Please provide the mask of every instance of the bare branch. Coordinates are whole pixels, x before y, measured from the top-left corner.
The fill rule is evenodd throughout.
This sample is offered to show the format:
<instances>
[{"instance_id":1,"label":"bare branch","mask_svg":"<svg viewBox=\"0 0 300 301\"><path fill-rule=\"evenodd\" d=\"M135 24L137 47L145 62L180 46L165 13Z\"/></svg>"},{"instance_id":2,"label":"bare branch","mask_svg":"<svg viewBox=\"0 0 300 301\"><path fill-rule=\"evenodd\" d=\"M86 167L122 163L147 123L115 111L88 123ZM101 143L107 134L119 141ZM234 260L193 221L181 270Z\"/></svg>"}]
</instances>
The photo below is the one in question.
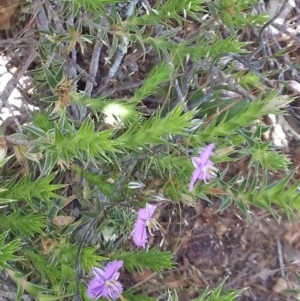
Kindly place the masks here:
<instances>
[{"instance_id":1,"label":"bare branch","mask_svg":"<svg viewBox=\"0 0 300 301\"><path fill-rule=\"evenodd\" d=\"M127 49L129 41L128 40L126 37L124 37L122 42L119 46L117 53L117 55L113 64L109 70L108 76L105 78L103 84L100 85L96 90L94 94L94 96L96 96L100 95L103 90L105 90L108 85L110 81L115 75L119 68L124 57L127 52L128 48Z\"/></svg>"},{"instance_id":2,"label":"bare branch","mask_svg":"<svg viewBox=\"0 0 300 301\"><path fill-rule=\"evenodd\" d=\"M300 37L299 37L295 34L287 30L288 29L284 26L276 24L272 24L272 26L285 34L289 36L298 43L300 43Z\"/></svg>"},{"instance_id":3,"label":"bare branch","mask_svg":"<svg viewBox=\"0 0 300 301\"><path fill-rule=\"evenodd\" d=\"M86 84L85 91L89 97L90 95L91 97L92 90L94 85L93 84L95 81L96 76L99 66L99 60L102 47L103 44L98 42L97 42L94 48L91 61L90 64L89 70L89 74L90 80L88 79Z\"/></svg>"},{"instance_id":4,"label":"bare branch","mask_svg":"<svg viewBox=\"0 0 300 301\"><path fill-rule=\"evenodd\" d=\"M48 25L49 21L48 20L44 9L43 6L42 2L39 0L33 0L34 5L36 6L36 10L38 11L36 20L35 21L39 30L46 30L48 29Z\"/></svg>"},{"instance_id":5,"label":"bare branch","mask_svg":"<svg viewBox=\"0 0 300 301\"><path fill-rule=\"evenodd\" d=\"M25 73L33 61L37 56L37 54L35 50L31 50L31 51L27 57L20 65L16 71L13 75L13 76L9 81L3 91L1 95L1 102L4 103L12 117L13 117L16 124L20 133L22 133L22 130L18 120L13 112L13 111L8 103L8 99L12 92L17 86L17 85L21 78Z\"/></svg>"}]
</instances>

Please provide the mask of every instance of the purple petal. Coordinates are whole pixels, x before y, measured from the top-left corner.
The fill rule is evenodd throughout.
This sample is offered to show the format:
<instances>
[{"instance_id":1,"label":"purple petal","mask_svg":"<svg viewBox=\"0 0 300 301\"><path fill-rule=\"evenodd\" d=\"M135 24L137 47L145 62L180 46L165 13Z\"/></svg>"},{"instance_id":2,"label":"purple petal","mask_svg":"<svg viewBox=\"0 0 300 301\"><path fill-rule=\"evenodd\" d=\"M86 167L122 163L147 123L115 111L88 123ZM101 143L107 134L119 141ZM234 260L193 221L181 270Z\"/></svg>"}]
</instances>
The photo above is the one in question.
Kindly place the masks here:
<instances>
[{"instance_id":1,"label":"purple petal","mask_svg":"<svg viewBox=\"0 0 300 301\"><path fill-rule=\"evenodd\" d=\"M94 267L93 269L92 267L92 270L96 278L103 279L104 277L104 271L102 269Z\"/></svg>"},{"instance_id":2,"label":"purple petal","mask_svg":"<svg viewBox=\"0 0 300 301\"><path fill-rule=\"evenodd\" d=\"M211 174L209 172L205 172L201 171L203 172L199 175L199 179L201 179L205 181L206 182L208 182L211 178ZM213 166L213 162L209 160L208 160L205 166L203 167L207 169L212 166Z\"/></svg>"},{"instance_id":3,"label":"purple petal","mask_svg":"<svg viewBox=\"0 0 300 301\"><path fill-rule=\"evenodd\" d=\"M192 175L189 187L189 191L192 191L195 183L198 179L200 179L201 174L202 170L201 172L201 167L197 167L199 168L196 168L192 174Z\"/></svg>"},{"instance_id":4,"label":"purple petal","mask_svg":"<svg viewBox=\"0 0 300 301\"><path fill-rule=\"evenodd\" d=\"M147 212L146 208L141 208L140 210L139 208L138 215L138 219L140 219L146 221L148 219Z\"/></svg>"},{"instance_id":5,"label":"purple petal","mask_svg":"<svg viewBox=\"0 0 300 301\"><path fill-rule=\"evenodd\" d=\"M196 168L200 167L201 163L201 159L196 157L192 157L192 162L195 168Z\"/></svg>"},{"instance_id":6,"label":"purple petal","mask_svg":"<svg viewBox=\"0 0 300 301\"><path fill-rule=\"evenodd\" d=\"M146 226L144 221L138 218L134 225L134 229L132 234L132 238L134 242L137 247L144 247L147 241L148 237L146 229Z\"/></svg>"},{"instance_id":7,"label":"purple petal","mask_svg":"<svg viewBox=\"0 0 300 301\"><path fill-rule=\"evenodd\" d=\"M119 282L117 282L116 285L117 286L116 289L111 291L109 296L110 296L112 300L116 300L123 291L123 288L121 283Z\"/></svg>"},{"instance_id":8,"label":"purple petal","mask_svg":"<svg viewBox=\"0 0 300 301\"><path fill-rule=\"evenodd\" d=\"M141 219L146 221L147 219L152 217L157 206L146 203L146 208L143 208L139 209L138 214L138 219Z\"/></svg>"},{"instance_id":9,"label":"purple petal","mask_svg":"<svg viewBox=\"0 0 300 301\"><path fill-rule=\"evenodd\" d=\"M150 218L153 216L153 215L157 207L157 206L149 204L150 203L146 203L146 211L149 219Z\"/></svg>"},{"instance_id":10,"label":"purple petal","mask_svg":"<svg viewBox=\"0 0 300 301\"><path fill-rule=\"evenodd\" d=\"M201 161L201 163L200 163L202 166L206 164L210 157L213 153L212 150L214 147L215 146L213 142L212 144L210 144L203 148L203 150L202 150L200 155L199 158Z\"/></svg>"},{"instance_id":11,"label":"purple petal","mask_svg":"<svg viewBox=\"0 0 300 301\"><path fill-rule=\"evenodd\" d=\"M123 261L115 260L106 265L104 269L104 276L106 280L110 280L112 279L117 280L119 276L119 274L118 270L122 267L123 263Z\"/></svg>"},{"instance_id":12,"label":"purple petal","mask_svg":"<svg viewBox=\"0 0 300 301\"><path fill-rule=\"evenodd\" d=\"M106 298L110 297L109 296L109 291L108 287L104 286L102 292L101 297Z\"/></svg>"},{"instance_id":13,"label":"purple petal","mask_svg":"<svg viewBox=\"0 0 300 301\"><path fill-rule=\"evenodd\" d=\"M96 300L101 296L102 296L103 291L104 287L104 281L105 280L101 281L97 278L95 277L89 282L87 292L88 297L94 300Z\"/></svg>"}]
</instances>

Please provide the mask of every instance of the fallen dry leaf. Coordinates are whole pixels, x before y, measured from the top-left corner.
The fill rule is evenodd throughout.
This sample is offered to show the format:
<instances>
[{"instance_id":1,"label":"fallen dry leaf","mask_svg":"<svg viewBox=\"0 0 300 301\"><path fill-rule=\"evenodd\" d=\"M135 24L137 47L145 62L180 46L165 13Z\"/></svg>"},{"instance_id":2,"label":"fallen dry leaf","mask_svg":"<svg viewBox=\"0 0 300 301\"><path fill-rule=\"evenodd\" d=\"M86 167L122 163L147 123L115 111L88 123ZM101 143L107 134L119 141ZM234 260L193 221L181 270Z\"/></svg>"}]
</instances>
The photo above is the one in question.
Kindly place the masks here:
<instances>
[{"instance_id":1,"label":"fallen dry leaf","mask_svg":"<svg viewBox=\"0 0 300 301\"><path fill-rule=\"evenodd\" d=\"M273 287L273 291L277 293L281 293L288 288L287 282L285 281L286 280L285 279L281 278L281 277L277 279L275 285Z\"/></svg>"},{"instance_id":2,"label":"fallen dry leaf","mask_svg":"<svg viewBox=\"0 0 300 301\"><path fill-rule=\"evenodd\" d=\"M215 226L216 230L216 232L215 232L218 237L220 238L225 234L228 232L228 227L222 223L223 222L218 221Z\"/></svg>"},{"instance_id":3,"label":"fallen dry leaf","mask_svg":"<svg viewBox=\"0 0 300 301\"><path fill-rule=\"evenodd\" d=\"M263 269L257 274L250 277L251 281L255 281L256 278L258 278L262 280L263 282L267 281L269 277L271 277L275 274L276 270L272 270L268 268L265 268Z\"/></svg>"},{"instance_id":4,"label":"fallen dry leaf","mask_svg":"<svg viewBox=\"0 0 300 301\"><path fill-rule=\"evenodd\" d=\"M61 228L71 223L75 220L75 218L70 216L56 216L56 217L52 219L52 223L56 226L60 228Z\"/></svg>"},{"instance_id":5,"label":"fallen dry leaf","mask_svg":"<svg viewBox=\"0 0 300 301\"><path fill-rule=\"evenodd\" d=\"M54 247L57 243L54 239L51 239L47 237L43 237L41 240L42 249L44 253L44 254L48 253L48 251Z\"/></svg>"},{"instance_id":6,"label":"fallen dry leaf","mask_svg":"<svg viewBox=\"0 0 300 301\"><path fill-rule=\"evenodd\" d=\"M178 280L173 279L171 280L167 279L164 281L164 285L169 289L179 289L177 288L183 287L187 285L187 282L186 281L182 279Z\"/></svg>"},{"instance_id":7,"label":"fallen dry leaf","mask_svg":"<svg viewBox=\"0 0 300 301\"><path fill-rule=\"evenodd\" d=\"M286 263L290 264L294 264L298 266L299 268L300 264L300 253L297 249L290 245L284 242L283 245L283 258Z\"/></svg>"},{"instance_id":8,"label":"fallen dry leaf","mask_svg":"<svg viewBox=\"0 0 300 301\"><path fill-rule=\"evenodd\" d=\"M14 13L17 7L17 1L15 0L1 0L0 5L0 30L8 30L11 28L11 24L10 20Z\"/></svg>"}]
</instances>

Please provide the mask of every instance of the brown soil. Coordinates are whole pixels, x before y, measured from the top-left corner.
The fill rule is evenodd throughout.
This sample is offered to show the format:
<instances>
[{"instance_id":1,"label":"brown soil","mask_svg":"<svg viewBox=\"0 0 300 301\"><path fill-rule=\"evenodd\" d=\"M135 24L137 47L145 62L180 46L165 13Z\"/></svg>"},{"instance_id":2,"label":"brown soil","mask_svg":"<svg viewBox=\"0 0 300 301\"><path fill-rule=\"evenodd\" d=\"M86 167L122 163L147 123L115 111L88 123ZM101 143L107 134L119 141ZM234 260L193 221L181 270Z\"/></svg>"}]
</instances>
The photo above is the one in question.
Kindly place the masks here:
<instances>
[{"instance_id":1,"label":"brown soil","mask_svg":"<svg viewBox=\"0 0 300 301\"><path fill-rule=\"evenodd\" d=\"M290 289L295 290L300 289L300 285L296 277L300 269L300 223L296 220L289 222L278 209L277 214L283 217L277 220L266 212L252 207L249 212L250 220L246 218L234 204L229 207L221 213L215 213L222 203L221 199L213 198L210 203L199 199L194 207L172 205L161 211L159 221L164 233L157 233L150 242L151 246L162 245L162 250L173 252L176 266L171 270L158 275L146 269L140 274L135 274L132 279L134 286L151 295L157 296L166 289L172 290L176 289L180 301L188 301L196 298L203 289L217 287L226 276L225 289L241 289L246 288L239 300L247 301L290 300L296 300L296 293L288 293L284 291ZM297 166L300 162L296 161L300 150L298 144L291 144L291 159ZM236 170L243 165L236 164Z\"/></svg>"}]
</instances>

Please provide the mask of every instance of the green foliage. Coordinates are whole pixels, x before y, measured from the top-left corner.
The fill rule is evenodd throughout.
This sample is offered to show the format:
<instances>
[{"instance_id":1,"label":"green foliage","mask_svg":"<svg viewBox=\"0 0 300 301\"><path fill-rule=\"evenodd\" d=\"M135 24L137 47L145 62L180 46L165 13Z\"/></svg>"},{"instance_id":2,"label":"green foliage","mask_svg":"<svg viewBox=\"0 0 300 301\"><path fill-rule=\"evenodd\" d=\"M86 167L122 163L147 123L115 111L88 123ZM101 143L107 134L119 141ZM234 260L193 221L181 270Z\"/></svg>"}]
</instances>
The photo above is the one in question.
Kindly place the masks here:
<instances>
[{"instance_id":1,"label":"green foliage","mask_svg":"<svg viewBox=\"0 0 300 301\"><path fill-rule=\"evenodd\" d=\"M47 131L51 129L53 126L53 124L50 119L50 112L48 111L44 113L43 114L39 112L34 112L33 119L32 121L34 125L38 128L42 129L43 131Z\"/></svg>"},{"instance_id":2,"label":"green foliage","mask_svg":"<svg viewBox=\"0 0 300 301\"><path fill-rule=\"evenodd\" d=\"M170 79L170 77L171 67L164 63L162 63L155 65L155 67L151 71L143 84L141 88L140 88L135 92L134 97L130 100L133 102L139 102L145 98L153 93L161 84Z\"/></svg>"},{"instance_id":3,"label":"green foliage","mask_svg":"<svg viewBox=\"0 0 300 301\"><path fill-rule=\"evenodd\" d=\"M127 253L129 252L116 252L113 257L120 259L124 261L124 267L132 273L136 270L140 273L144 267L149 268L158 273L165 269L169 269L173 267L172 256L171 252L160 252L156 249L151 249L146 252L142 252L137 250L133 252Z\"/></svg>"},{"instance_id":4,"label":"green foliage","mask_svg":"<svg viewBox=\"0 0 300 301\"><path fill-rule=\"evenodd\" d=\"M176 267L173 257L173 250L164 251L157 245L148 246L143 250L136 248L130 240L139 209L147 203L157 204L156 215L163 215L165 206L177 203L192 206L198 197L209 202L216 191L222 201L219 212L234 203L247 219L252 205L267 211L278 219L278 213L274 208L281 208L289 219L300 211L299 181L292 183L293 171L275 181L269 179L270 172L284 172L290 168L290 161L269 142L262 141L262 136L270 127L261 124L261 118L268 113L282 114L281 109L292 100L278 96L278 91L269 91L252 71L236 72L231 63L222 66L224 74L237 81L249 93L255 88L261 93L252 100L228 97L222 97L222 91L232 92L225 83L215 87L212 98L191 109L203 96L207 85L212 67L209 63L219 55L228 53L245 59L247 42L240 42L238 30L264 24L268 20L264 14L254 15L249 10L258 1L226 0L215 1L195 0L158 0L153 8L134 6L124 14L118 8L119 0L64 0L59 8L62 25L59 31L53 23L42 33L37 50L42 63L28 74L35 78L34 90L39 92L43 108L33 114L32 121L22 127L23 132L9 136L11 155L0 162L0 215L0 266L18 285L18 300L25 291L37 300L71 300L78 292L83 301L87 301L86 286L92 276L92 267L104 268L111 260L123 260L126 273L138 274L148 269L159 274ZM108 74L108 85L112 84L116 70L111 70L121 53L123 61L137 52L139 60L149 61L143 82L135 92L131 89L125 93L108 92L105 80L101 82L98 97L75 90L79 79L88 80L83 69L75 77L67 74L73 58L72 49L84 57L96 43L103 44L105 49L105 64L99 68L101 78ZM249 175L239 174L225 181L226 170L221 168L209 182L197 181L193 191L189 191L189 184L194 168L191 158L199 155L199 150L209 143L215 143L214 155L210 158L214 167L247 158ZM224 281L214 290L208 289L193 301L234 300L243 292L224 290ZM122 298L129 301L157 300L148 293L124 283ZM154 113L141 114L147 100L154 95L160 104ZM177 292L159 288L156 293L170 300L178 300ZM80 114L87 108L88 115L82 120L71 115L70 106L78 108ZM169 235L163 224L154 234ZM179 93L185 83L188 90L184 96ZM225 38L221 38L221 32L229 32ZM192 73L186 79L186 70ZM223 63L217 60L216 68Z\"/></svg>"},{"instance_id":5,"label":"green foliage","mask_svg":"<svg viewBox=\"0 0 300 301\"><path fill-rule=\"evenodd\" d=\"M221 0L218 5L218 12L223 22L232 30L235 28L242 28L248 25L248 26L259 25L263 25L269 19L268 14L264 13L256 15L246 14L242 12L247 9L251 5L257 4L257 0L249 0L245 1L239 0ZM231 26L232 23L236 26Z\"/></svg>"},{"instance_id":6,"label":"green foliage","mask_svg":"<svg viewBox=\"0 0 300 301\"><path fill-rule=\"evenodd\" d=\"M131 129L116 139L117 141L124 145L133 149L135 149L138 147L143 147L146 143L153 144L159 144L166 143L166 140L162 138L168 135L182 134L186 128L192 127L192 119L195 114L195 111L191 111L182 115L183 110L182 105L179 105L173 110L165 117L161 119L160 112L141 123L140 122L132 125ZM131 139L134 135L134 141Z\"/></svg>"},{"instance_id":7,"label":"green foliage","mask_svg":"<svg viewBox=\"0 0 300 301\"><path fill-rule=\"evenodd\" d=\"M236 298L244 291L242 290L236 291L232 291L224 290L223 287L226 279L222 281L218 287L213 290L203 292L200 296L195 299L191 300L194 301L231 301L236 300Z\"/></svg>"},{"instance_id":8,"label":"green foliage","mask_svg":"<svg viewBox=\"0 0 300 301\"><path fill-rule=\"evenodd\" d=\"M24 236L30 238L37 234L43 233L43 229L45 224L45 218L39 214L31 212L16 210L16 211L7 215L2 216L1 223L0 227L4 229L9 230L16 236Z\"/></svg>"},{"instance_id":9,"label":"green foliage","mask_svg":"<svg viewBox=\"0 0 300 301\"><path fill-rule=\"evenodd\" d=\"M143 294L132 294L129 292L125 292L123 295L124 298L129 301L137 301L141 300L146 301L155 301L158 299L154 297L149 297Z\"/></svg>"},{"instance_id":10,"label":"green foliage","mask_svg":"<svg viewBox=\"0 0 300 301\"><path fill-rule=\"evenodd\" d=\"M1 270L8 267L11 262L18 261L22 261L22 257L16 255L19 250L21 249L22 245L20 239L11 239L8 234L10 232L3 232L0 236L0 251L1 255L0 262L0 270Z\"/></svg>"},{"instance_id":11,"label":"green foliage","mask_svg":"<svg viewBox=\"0 0 300 301\"><path fill-rule=\"evenodd\" d=\"M255 164L257 162L266 170L270 170L274 171L285 170L288 168L290 162L288 158L284 155L276 152L277 151L273 149L270 149L270 143L262 143L261 141L257 140L253 141L252 139L252 145L248 148L243 150L242 149L240 153L248 155L252 156L251 157L251 163Z\"/></svg>"},{"instance_id":12,"label":"green foliage","mask_svg":"<svg viewBox=\"0 0 300 301\"><path fill-rule=\"evenodd\" d=\"M263 175L263 179L258 184L258 174L257 170L252 177L244 178L237 187L234 182L238 180L238 175L227 183L223 183L227 186L226 193L227 194L222 210L231 204L231 200L235 201L240 210L249 218L249 205L251 204L268 211L275 217L279 219L278 215L272 205L275 204L281 207L284 211L286 216L289 218L295 214L295 210L299 212L300 208L300 200L298 192L299 180L292 185L288 185L294 173L292 173L279 180L269 183L268 180L268 175L266 171ZM258 165L256 165L256 170L258 169Z\"/></svg>"},{"instance_id":13,"label":"green foliage","mask_svg":"<svg viewBox=\"0 0 300 301\"><path fill-rule=\"evenodd\" d=\"M210 116L216 112L215 110L223 110L223 112L219 114L207 124L204 123L198 130L195 137L196 141L209 141L213 140L212 137L219 136L227 136L232 134L234 135L239 128L253 124L254 121L269 113L280 113L279 108L276 107L278 101L277 101L276 97L277 92L269 94L264 100L259 97L252 102L251 103L246 100L236 101L228 100L230 101L224 101L220 107L219 102L215 101L214 105L210 108L200 111L200 116ZM224 111L223 107L228 109Z\"/></svg>"},{"instance_id":14,"label":"green foliage","mask_svg":"<svg viewBox=\"0 0 300 301\"><path fill-rule=\"evenodd\" d=\"M235 291L225 290L223 287L226 279L224 279L215 289L211 290L206 289L205 291L201 292L197 298L190 301L233 301L240 296L243 291L244 290ZM174 291L168 291L167 299L165 300L172 301L179 301L179 298L177 293L175 289Z\"/></svg>"},{"instance_id":15,"label":"green foliage","mask_svg":"<svg viewBox=\"0 0 300 301\"><path fill-rule=\"evenodd\" d=\"M18 180L13 178L3 185L3 191L0 192L1 197L6 198L17 199L20 201L26 202L34 211L38 211L42 207L49 205L51 199L56 198L60 198L60 196L54 192L61 188L66 186L62 184L51 184L51 183L56 175L57 174L53 173L41 178L39 178L34 181L31 180L29 175L25 176ZM39 202L34 202L35 197Z\"/></svg>"}]
</instances>

